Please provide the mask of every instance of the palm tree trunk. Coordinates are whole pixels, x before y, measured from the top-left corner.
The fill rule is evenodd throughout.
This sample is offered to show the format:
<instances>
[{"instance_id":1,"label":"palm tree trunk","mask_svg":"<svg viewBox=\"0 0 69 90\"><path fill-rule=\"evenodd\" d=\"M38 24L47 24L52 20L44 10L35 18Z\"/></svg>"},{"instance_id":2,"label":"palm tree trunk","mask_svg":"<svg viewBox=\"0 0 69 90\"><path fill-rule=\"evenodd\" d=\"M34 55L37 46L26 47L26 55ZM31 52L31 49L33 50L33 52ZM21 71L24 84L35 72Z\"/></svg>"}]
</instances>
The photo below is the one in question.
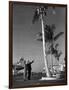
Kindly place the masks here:
<instances>
[{"instance_id":1,"label":"palm tree trunk","mask_svg":"<svg viewBox=\"0 0 69 90\"><path fill-rule=\"evenodd\" d=\"M46 56L45 49L45 40L44 29L43 16L41 13L40 17L41 15L41 22L42 28L42 32L43 44L43 48L44 60L45 66L46 76L49 77L50 77L49 71L48 68Z\"/></svg>"}]
</instances>

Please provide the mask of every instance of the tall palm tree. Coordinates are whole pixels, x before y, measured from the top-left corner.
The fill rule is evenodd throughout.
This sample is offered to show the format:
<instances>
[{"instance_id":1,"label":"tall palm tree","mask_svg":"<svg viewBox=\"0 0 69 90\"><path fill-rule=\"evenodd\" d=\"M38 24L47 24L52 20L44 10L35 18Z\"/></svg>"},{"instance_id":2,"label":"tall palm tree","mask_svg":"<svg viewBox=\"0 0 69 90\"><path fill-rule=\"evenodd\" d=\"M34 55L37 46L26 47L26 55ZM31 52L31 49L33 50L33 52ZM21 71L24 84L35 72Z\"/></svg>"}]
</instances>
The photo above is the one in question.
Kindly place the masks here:
<instances>
[{"instance_id":1,"label":"tall palm tree","mask_svg":"<svg viewBox=\"0 0 69 90\"><path fill-rule=\"evenodd\" d=\"M45 36L44 32L45 34L44 29L44 22L43 17L47 15L46 14L47 7L44 7L42 6L38 8L35 10L35 13L33 19L33 23L39 19L41 20L42 32L43 45L43 50L44 58L45 66L46 76L49 77L50 77L50 74L48 68L46 56L47 58L47 56L45 52Z\"/></svg>"}]
</instances>

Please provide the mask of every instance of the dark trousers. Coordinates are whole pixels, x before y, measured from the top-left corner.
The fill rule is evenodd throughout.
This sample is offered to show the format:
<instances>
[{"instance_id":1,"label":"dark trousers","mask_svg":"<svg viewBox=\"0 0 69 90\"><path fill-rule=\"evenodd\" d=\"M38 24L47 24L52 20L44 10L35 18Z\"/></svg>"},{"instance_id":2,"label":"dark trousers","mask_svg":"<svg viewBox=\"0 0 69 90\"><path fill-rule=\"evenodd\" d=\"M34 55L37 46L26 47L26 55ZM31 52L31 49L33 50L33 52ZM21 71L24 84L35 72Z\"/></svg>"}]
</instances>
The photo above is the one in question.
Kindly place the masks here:
<instances>
[{"instance_id":1,"label":"dark trousers","mask_svg":"<svg viewBox=\"0 0 69 90\"><path fill-rule=\"evenodd\" d=\"M28 80L32 79L31 78L31 70L28 70Z\"/></svg>"}]
</instances>

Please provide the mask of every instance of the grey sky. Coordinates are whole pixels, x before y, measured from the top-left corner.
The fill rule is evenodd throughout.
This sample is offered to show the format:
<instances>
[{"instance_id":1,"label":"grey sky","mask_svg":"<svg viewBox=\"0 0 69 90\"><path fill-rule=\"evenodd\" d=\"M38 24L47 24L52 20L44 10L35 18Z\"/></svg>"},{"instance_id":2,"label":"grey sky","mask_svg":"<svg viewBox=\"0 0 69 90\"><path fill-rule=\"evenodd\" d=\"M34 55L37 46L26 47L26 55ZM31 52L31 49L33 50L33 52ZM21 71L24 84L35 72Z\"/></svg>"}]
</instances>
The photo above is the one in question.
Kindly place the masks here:
<instances>
[{"instance_id":1,"label":"grey sky","mask_svg":"<svg viewBox=\"0 0 69 90\"><path fill-rule=\"evenodd\" d=\"M43 49L42 42L37 41L36 38L36 34L39 32L41 32L41 25L40 21L39 21L34 24L32 24L32 21L34 13L36 7L32 6L27 6L16 4L14 4L13 9L13 63L17 62L20 58L20 57L24 57L27 61L29 58L30 62L33 58L35 61L32 66L33 71L42 71L42 69L44 66L43 53ZM52 8L49 8L47 12L47 18L46 16L45 21L46 23L52 25L50 24L55 24L56 28L55 33L55 35L61 31L63 31L64 33L65 29L65 9L63 8L56 7L55 10L56 14L54 16L52 13ZM62 50L63 53L60 59L60 63L62 63L62 60L65 56L65 47L64 43L65 45L64 38L65 38L64 35L62 36L56 41L59 42L59 49ZM55 61L54 62L55 64Z\"/></svg>"}]
</instances>

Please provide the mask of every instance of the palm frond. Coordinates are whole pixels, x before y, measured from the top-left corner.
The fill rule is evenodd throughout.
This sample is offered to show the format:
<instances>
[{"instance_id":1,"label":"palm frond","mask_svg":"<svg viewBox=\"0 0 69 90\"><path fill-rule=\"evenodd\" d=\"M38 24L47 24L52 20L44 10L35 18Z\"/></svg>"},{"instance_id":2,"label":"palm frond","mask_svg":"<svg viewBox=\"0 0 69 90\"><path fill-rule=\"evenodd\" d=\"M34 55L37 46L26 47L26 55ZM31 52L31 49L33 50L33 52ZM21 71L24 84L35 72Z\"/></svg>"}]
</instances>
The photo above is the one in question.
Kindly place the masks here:
<instances>
[{"instance_id":1,"label":"palm frond","mask_svg":"<svg viewBox=\"0 0 69 90\"><path fill-rule=\"evenodd\" d=\"M57 58L58 62L59 60L59 59L62 54L61 50L59 53L58 49L56 54L54 54L55 58Z\"/></svg>"},{"instance_id":2,"label":"palm frond","mask_svg":"<svg viewBox=\"0 0 69 90\"><path fill-rule=\"evenodd\" d=\"M37 41L43 41L42 38L38 38Z\"/></svg>"},{"instance_id":3,"label":"palm frond","mask_svg":"<svg viewBox=\"0 0 69 90\"><path fill-rule=\"evenodd\" d=\"M58 42L55 46L55 48L56 50L59 45Z\"/></svg>"},{"instance_id":4,"label":"palm frond","mask_svg":"<svg viewBox=\"0 0 69 90\"><path fill-rule=\"evenodd\" d=\"M50 41L53 39L54 35L55 25L54 24L50 25L47 25L46 23L45 28L45 37Z\"/></svg>"},{"instance_id":5,"label":"palm frond","mask_svg":"<svg viewBox=\"0 0 69 90\"><path fill-rule=\"evenodd\" d=\"M58 33L54 38L54 41L58 39L60 36L64 34L64 32L62 32Z\"/></svg>"},{"instance_id":6,"label":"palm frond","mask_svg":"<svg viewBox=\"0 0 69 90\"><path fill-rule=\"evenodd\" d=\"M38 32L37 35L38 37L42 37L42 33L40 32Z\"/></svg>"},{"instance_id":7,"label":"palm frond","mask_svg":"<svg viewBox=\"0 0 69 90\"><path fill-rule=\"evenodd\" d=\"M37 35L37 40L39 41L43 41L42 37L42 33L40 32L38 32ZM50 38L48 34L45 33L45 42L47 42L51 39L48 38Z\"/></svg>"},{"instance_id":8,"label":"palm frond","mask_svg":"<svg viewBox=\"0 0 69 90\"><path fill-rule=\"evenodd\" d=\"M43 38L40 37L40 38L35 39L38 41L43 41ZM45 42L49 42L50 41L46 38L45 37Z\"/></svg>"},{"instance_id":9,"label":"palm frond","mask_svg":"<svg viewBox=\"0 0 69 90\"><path fill-rule=\"evenodd\" d=\"M55 27L56 29L55 24L49 25L47 25L46 23L45 27L45 31L49 33L54 33Z\"/></svg>"},{"instance_id":10,"label":"palm frond","mask_svg":"<svg viewBox=\"0 0 69 90\"><path fill-rule=\"evenodd\" d=\"M61 50L58 55L59 58L62 54Z\"/></svg>"},{"instance_id":11,"label":"palm frond","mask_svg":"<svg viewBox=\"0 0 69 90\"><path fill-rule=\"evenodd\" d=\"M55 24L52 24L51 26L51 30L54 31L56 29Z\"/></svg>"},{"instance_id":12,"label":"palm frond","mask_svg":"<svg viewBox=\"0 0 69 90\"><path fill-rule=\"evenodd\" d=\"M39 18L39 13L38 9L36 9L33 17L32 23L34 24L36 20L37 22Z\"/></svg>"}]
</instances>

